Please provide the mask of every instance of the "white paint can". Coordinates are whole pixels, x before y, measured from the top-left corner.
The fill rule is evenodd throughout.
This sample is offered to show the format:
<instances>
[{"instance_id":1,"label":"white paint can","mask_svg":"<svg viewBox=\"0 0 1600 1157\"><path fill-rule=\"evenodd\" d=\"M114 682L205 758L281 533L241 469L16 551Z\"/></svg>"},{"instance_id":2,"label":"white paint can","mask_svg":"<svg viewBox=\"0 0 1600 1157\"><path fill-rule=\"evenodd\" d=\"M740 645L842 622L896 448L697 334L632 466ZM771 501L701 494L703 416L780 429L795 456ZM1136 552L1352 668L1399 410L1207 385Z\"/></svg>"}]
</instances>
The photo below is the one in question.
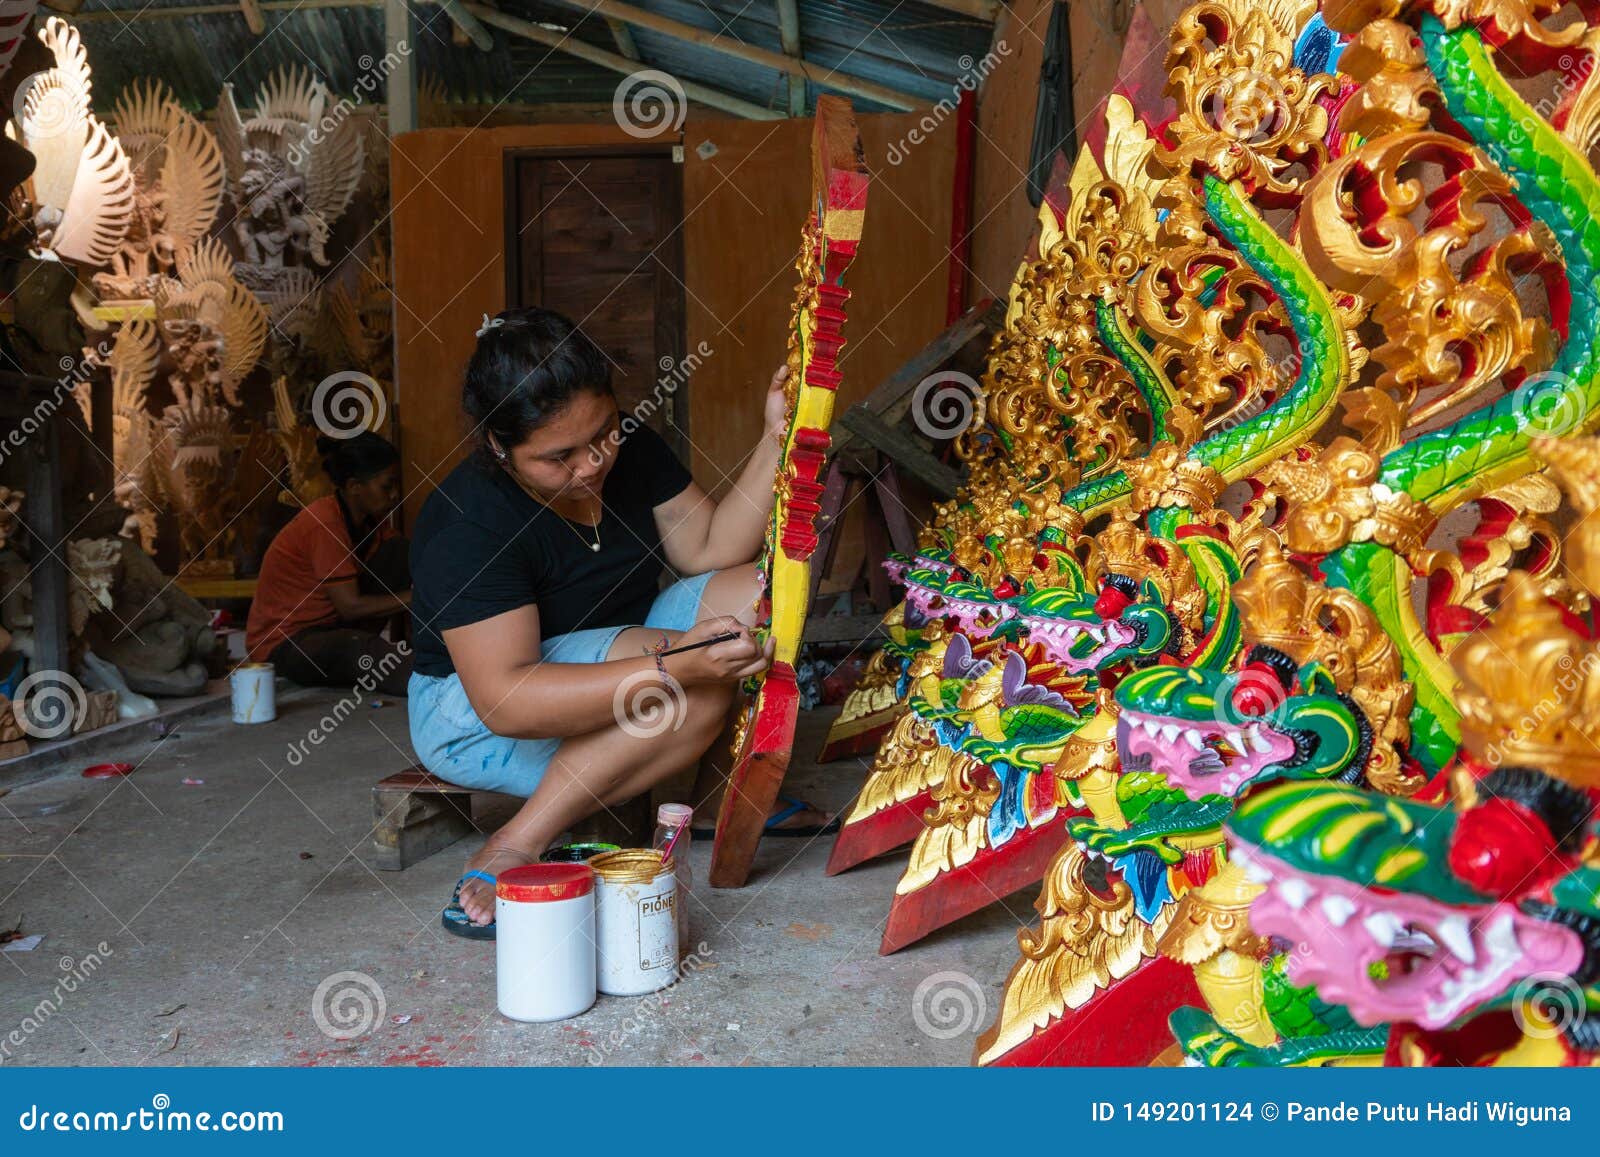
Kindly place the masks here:
<instances>
[{"instance_id":1,"label":"white paint can","mask_svg":"<svg viewBox=\"0 0 1600 1157\"><path fill-rule=\"evenodd\" d=\"M275 671L272 663L247 663L235 668L230 677L232 704L232 720L237 724L252 724L269 722L275 719Z\"/></svg>"},{"instance_id":2,"label":"white paint can","mask_svg":"<svg viewBox=\"0 0 1600 1157\"><path fill-rule=\"evenodd\" d=\"M625 849L598 856L589 862L596 877L596 936L599 992L611 995L642 995L668 986L678 977L679 953L675 913L677 897L675 872L672 863L663 864L660 852L652 849Z\"/></svg>"},{"instance_id":3,"label":"white paint can","mask_svg":"<svg viewBox=\"0 0 1600 1157\"><path fill-rule=\"evenodd\" d=\"M538 863L506 870L496 878L496 932L497 1004L502 1015L518 1021L545 1022L571 1018L587 1010L596 1000L595 874L586 863Z\"/></svg>"}]
</instances>

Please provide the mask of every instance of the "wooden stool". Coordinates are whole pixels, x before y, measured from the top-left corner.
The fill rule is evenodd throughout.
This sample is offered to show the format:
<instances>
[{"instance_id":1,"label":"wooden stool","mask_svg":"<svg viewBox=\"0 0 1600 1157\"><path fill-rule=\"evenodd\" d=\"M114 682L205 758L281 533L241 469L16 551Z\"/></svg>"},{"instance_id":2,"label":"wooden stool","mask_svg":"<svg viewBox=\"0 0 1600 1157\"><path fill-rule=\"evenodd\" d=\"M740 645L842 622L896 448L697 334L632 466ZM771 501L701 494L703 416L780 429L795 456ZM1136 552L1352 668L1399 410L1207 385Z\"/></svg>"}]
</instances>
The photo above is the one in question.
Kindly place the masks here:
<instances>
[{"instance_id":1,"label":"wooden stool","mask_svg":"<svg viewBox=\"0 0 1600 1157\"><path fill-rule=\"evenodd\" d=\"M472 819L472 790L438 779L419 766L382 779L372 789L374 815L373 846L377 868L399 872L449 846L478 829Z\"/></svg>"}]
</instances>

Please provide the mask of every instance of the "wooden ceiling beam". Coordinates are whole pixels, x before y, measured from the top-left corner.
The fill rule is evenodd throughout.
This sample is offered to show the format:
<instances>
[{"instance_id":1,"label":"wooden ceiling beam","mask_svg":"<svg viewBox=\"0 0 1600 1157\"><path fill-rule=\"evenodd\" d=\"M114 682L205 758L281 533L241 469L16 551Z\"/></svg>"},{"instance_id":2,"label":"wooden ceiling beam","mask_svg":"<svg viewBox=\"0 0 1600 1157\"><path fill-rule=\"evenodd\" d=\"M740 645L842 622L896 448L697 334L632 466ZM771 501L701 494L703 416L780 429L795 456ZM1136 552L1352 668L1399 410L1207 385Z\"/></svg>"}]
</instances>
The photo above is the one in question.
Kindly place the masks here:
<instances>
[{"instance_id":1,"label":"wooden ceiling beam","mask_svg":"<svg viewBox=\"0 0 1600 1157\"><path fill-rule=\"evenodd\" d=\"M463 4L460 0L435 0L446 13L456 28L481 51L487 52L493 50L494 44L492 35L484 25Z\"/></svg>"},{"instance_id":2,"label":"wooden ceiling beam","mask_svg":"<svg viewBox=\"0 0 1600 1157\"><path fill-rule=\"evenodd\" d=\"M638 61L640 57L639 51L633 37L631 29L622 21L608 18L607 23L617 47L619 53L631 60Z\"/></svg>"},{"instance_id":3,"label":"wooden ceiling beam","mask_svg":"<svg viewBox=\"0 0 1600 1157\"><path fill-rule=\"evenodd\" d=\"M803 60L797 0L776 0L781 41L784 52L797 61ZM789 115L793 117L803 117L805 110L805 80L790 74L786 79Z\"/></svg>"},{"instance_id":4,"label":"wooden ceiling beam","mask_svg":"<svg viewBox=\"0 0 1600 1157\"><path fill-rule=\"evenodd\" d=\"M265 20L258 0L239 0L238 6L244 17L249 30L253 35L260 36L265 32Z\"/></svg>"},{"instance_id":5,"label":"wooden ceiling beam","mask_svg":"<svg viewBox=\"0 0 1600 1157\"><path fill-rule=\"evenodd\" d=\"M638 72L640 62L589 44L571 35L555 32L528 21L468 1L464 7L486 24L625 75ZM749 119L769 120L782 119L782 113L711 87L688 81L680 81L680 85L687 99Z\"/></svg>"},{"instance_id":6,"label":"wooden ceiling beam","mask_svg":"<svg viewBox=\"0 0 1600 1157\"><path fill-rule=\"evenodd\" d=\"M961 14L986 22L994 21L1003 7L1002 0L917 0L925 5Z\"/></svg>"},{"instance_id":7,"label":"wooden ceiling beam","mask_svg":"<svg viewBox=\"0 0 1600 1157\"><path fill-rule=\"evenodd\" d=\"M696 27L614 0L554 0L562 5L621 20L634 27L643 28L794 76L800 76L820 86L863 98L893 109L908 111L929 103L925 100L851 75L814 66L804 61L739 41L735 38Z\"/></svg>"}]
</instances>

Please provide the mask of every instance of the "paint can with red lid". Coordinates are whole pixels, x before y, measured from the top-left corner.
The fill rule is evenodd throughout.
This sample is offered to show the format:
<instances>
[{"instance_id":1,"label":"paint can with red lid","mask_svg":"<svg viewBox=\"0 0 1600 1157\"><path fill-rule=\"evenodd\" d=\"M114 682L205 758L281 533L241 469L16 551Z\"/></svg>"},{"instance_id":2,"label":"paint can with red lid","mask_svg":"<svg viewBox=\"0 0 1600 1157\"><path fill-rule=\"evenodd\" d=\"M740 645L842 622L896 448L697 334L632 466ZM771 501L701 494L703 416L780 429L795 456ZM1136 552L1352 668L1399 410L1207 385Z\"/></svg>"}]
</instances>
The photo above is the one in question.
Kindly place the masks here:
<instances>
[{"instance_id":1,"label":"paint can with red lid","mask_svg":"<svg viewBox=\"0 0 1600 1157\"><path fill-rule=\"evenodd\" d=\"M592 1006L596 999L595 874L586 863L537 863L510 869L496 877L496 910L497 1003L501 1014L513 1020L532 1022L556 1021L578 1015Z\"/></svg>"}]
</instances>

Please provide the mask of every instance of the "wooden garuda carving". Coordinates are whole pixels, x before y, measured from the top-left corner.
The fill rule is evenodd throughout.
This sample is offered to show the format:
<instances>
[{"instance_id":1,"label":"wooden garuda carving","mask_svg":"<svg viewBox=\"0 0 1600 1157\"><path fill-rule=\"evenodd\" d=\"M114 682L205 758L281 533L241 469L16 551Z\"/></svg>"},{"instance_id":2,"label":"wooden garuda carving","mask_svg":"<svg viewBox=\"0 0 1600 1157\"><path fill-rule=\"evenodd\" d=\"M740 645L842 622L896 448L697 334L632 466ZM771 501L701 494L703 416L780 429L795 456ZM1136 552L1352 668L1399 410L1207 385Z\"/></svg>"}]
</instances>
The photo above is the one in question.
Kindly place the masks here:
<instances>
[{"instance_id":1,"label":"wooden garuda carving","mask_svg":"<svg viewBox=\"0 0 1600 1157\"><path fill-rule=\"evenodd\" d=\"M115 137L91 110L92 81L87 55L76 30L56 16L50 16L37 36L52 54L56 65L26 82L20 114L13 122L22 142L38 162L28 186L27 199L37 246L87 269L104 268L115 258L134 220L136 209L135 184L129 159Z\"/></svg>"},{"instance_id":2,"label":"wooden garuda carving","mask_svg":"<svg viewBox=\"0 0 1600 1157\"><path fill-rule=\"evenodd\" d=\"M256 106L245 116L236 105L231 84L223 86L215 122L234 210L232 230L239 252L238 273L242 282L265 294L289 294L284 310L290 312L308 290L307 274L330 263L325 248L333 228L354 195L362 175L364 150L359 119L307 70L297 67L275 71L257 95Z\"/></svg>"},{"instance_id":3,"label":"wooden garuda carving","mask_svg":"<svg viewBox=\"0 0 1600 1157\"><path fill-rule=\"evenodd\" d=\"M812 213L803 230L797 267L799 278L788 351L788 425L775 484L777 496L765 543L760 618L777 644L772 667L765 674L742 721L735 744L735 761L718 819L710 880L714 887L735 887L744 884L766 818L777 795L792 749L799 699L795 668L811 592L811 557L816 547L822 467L830 442L829 427L841 375L837 365L849 292L842 283L861 240L869 180L850 102L826 95L818 101L813 136Z\"/></svg>"},{"instance_id":4,"label":"wooden garuda carving","mask_svg":"<svg viewBox=\"0 0 1600 1157\"><path fill-rule=\"evenodd\" d=\"M135 182L135 211L127 233L110 262L110 271L94 275L93 283L102 300L154 298L163 280L178 277L178 260L210 232L217 219L225 191L222 153L212 132L182 108L159 79L132 85L120 95L113 114L117 140L130 160Z\"/></svg>"}]
</instances>

